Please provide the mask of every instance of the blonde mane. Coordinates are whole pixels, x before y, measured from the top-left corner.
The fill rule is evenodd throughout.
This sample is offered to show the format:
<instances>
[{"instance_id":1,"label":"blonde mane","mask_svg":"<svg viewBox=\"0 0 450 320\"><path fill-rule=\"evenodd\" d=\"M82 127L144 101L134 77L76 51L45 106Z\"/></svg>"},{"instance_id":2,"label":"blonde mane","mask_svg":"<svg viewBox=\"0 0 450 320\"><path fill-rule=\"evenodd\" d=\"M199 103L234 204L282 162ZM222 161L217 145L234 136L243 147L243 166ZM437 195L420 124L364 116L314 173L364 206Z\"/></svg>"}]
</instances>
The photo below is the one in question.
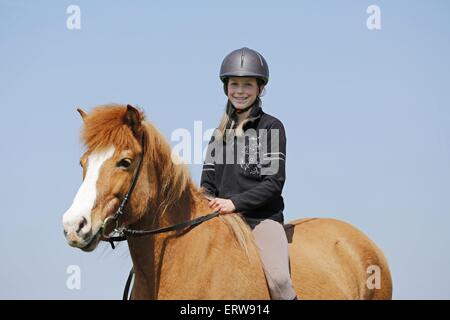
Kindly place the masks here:
<instances>
[{"instance_id":1,"label":"blonde mane","mask_svg":"<svg viewBox=\"0 0 450 320\"><path fill-rule=\"evenodd\" d=\"M240 215L236 214L228 214L219 216L222 221L227 224L227 225L231 230L239 246L244 250L247 257L250 261L251 254L250 256L250 248L256 245L254 238L252 235L250 228Z\"/></svg>"}]
</instances>

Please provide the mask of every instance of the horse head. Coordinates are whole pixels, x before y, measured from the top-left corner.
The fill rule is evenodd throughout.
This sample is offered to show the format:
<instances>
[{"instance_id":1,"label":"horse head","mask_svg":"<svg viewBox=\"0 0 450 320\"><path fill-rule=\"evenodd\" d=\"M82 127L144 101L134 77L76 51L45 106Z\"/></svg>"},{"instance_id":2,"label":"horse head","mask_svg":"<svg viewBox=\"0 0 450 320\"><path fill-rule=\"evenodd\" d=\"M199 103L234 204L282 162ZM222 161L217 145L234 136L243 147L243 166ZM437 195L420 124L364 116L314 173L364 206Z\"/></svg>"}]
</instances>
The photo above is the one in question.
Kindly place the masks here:
<instances>
[{"instance_id":1,"label":"horse head","mask_svg":"<svg viewBox=\"0 0 450 320\"><path fill-rule=\"evenodd\" d=\"M65 236L69 245L89 252L96 248L100 240L105 240L104 235L118 227L131 224L139 219L146 204L142 205L137 201L130 201L129 206L124 208L124 215L116 218L112 223L104 223L114 216L122 201L129 191L135 177L140 173L138 169L143 158L145 146L142 142L146 133L143 123L144 114L130 105L124 106L115 105L98 107L89 114L78 108L84 123L82 134L82 139L87 149L80 159L80 163L83 173L83 181L70 207L63 215L63 224ZM147 176L148 170L143 168L137 183L141 185L148 182ZM146 199L141 188L136 188L135 197L140 199L141 204Z\"/></svg>"}]
</instances>

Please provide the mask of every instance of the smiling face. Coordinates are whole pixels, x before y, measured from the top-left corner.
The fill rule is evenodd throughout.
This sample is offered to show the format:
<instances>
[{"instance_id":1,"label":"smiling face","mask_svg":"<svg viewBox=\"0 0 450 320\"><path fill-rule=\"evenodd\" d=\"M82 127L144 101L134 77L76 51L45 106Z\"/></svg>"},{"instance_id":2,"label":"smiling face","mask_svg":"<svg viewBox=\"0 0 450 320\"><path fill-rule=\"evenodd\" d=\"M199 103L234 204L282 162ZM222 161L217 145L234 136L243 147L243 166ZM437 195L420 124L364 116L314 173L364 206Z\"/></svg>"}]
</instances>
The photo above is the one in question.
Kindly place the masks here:
<instances>
[{"instance_id":1,"label":"smiling face","mask_svg":"<svg viewBox=\"0 0 450 320\"><path fill-rule=\"evenodd\" d=\"M253 104L258 96L263 87L259 88L257 83L256 78L250 77L230 77L228 81L227 87L228 97L229 99L236 109L244 109Z\"/></svg>"}]
</instances>

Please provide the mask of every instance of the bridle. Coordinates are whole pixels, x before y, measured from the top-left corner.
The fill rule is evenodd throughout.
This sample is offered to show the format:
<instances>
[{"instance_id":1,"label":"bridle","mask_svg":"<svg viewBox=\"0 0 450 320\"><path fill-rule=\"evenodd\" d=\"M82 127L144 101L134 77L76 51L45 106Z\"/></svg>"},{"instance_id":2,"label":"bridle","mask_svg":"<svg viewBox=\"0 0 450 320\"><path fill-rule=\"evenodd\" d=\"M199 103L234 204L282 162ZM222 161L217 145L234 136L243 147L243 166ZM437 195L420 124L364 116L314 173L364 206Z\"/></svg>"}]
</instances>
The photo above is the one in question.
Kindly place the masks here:
<instances>
[{"instance_id":1,"label":"bridle","mask_svg":"<svg viewBox=\"0 0 450 320\"><path fill-rule=\"evenodd\" d=\"M145 152L145 135L143 132L141 140L142 153L130 187L127 193L124 197L120 205L116 211L112 216L106 218L103 223L101 228L102 235L106 241L108 241L111 245L112 249L115 249L114 241L122 241L127 240L128 237L136 237L147 236L182 229L188 227L194 227L219 215L219 212L215 212L187 221L166 227L150 230L134 230L123 227L119 227L118 222L119 218L124 214L124 209L133 192L140 174ZM105 234L106 227L109 222L115 222L114 229L109 234Z\"/></svg>"}]
</instances>

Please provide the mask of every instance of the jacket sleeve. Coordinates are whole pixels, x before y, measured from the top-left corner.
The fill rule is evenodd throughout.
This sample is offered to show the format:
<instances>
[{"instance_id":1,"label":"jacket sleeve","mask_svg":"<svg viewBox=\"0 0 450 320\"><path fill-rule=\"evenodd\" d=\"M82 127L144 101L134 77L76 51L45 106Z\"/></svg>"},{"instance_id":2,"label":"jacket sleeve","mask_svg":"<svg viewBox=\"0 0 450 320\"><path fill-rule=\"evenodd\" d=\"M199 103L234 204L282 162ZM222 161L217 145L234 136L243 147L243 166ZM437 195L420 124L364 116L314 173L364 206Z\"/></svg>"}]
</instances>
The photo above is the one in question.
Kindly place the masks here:
<instances>
[{"instance_id":1,"label":"jacket sleeve","mask_svg":"<svg viewBox=\"0 0 450 320\"><path fill-rule=\"evenodd\" d=\"M262 181L255 187L247 191L231 196L230 199L235 206L237 212L252 210L256 209L268 203L274 198L281 195L285 180L286 143L286 136L283 124L279 121L275 121L269 128L267 132L267 147L262 147L260 151L261 166L261 175Z\"/></svg>"},{"instance_id":2,"label":"jacket sleeve","mask_svg":"<svg viewBox=\"0 0 450 320\"><path fill-rule=\"evenodd\" d=\"M214 133L209 142L205 159L202 172L200 185L203 189L204 193L216 197L218 194L218 192L215 181L215 163L214 158L215 154L214 145L213 140L214 142Z\"/></svg>"}]
</instances>

